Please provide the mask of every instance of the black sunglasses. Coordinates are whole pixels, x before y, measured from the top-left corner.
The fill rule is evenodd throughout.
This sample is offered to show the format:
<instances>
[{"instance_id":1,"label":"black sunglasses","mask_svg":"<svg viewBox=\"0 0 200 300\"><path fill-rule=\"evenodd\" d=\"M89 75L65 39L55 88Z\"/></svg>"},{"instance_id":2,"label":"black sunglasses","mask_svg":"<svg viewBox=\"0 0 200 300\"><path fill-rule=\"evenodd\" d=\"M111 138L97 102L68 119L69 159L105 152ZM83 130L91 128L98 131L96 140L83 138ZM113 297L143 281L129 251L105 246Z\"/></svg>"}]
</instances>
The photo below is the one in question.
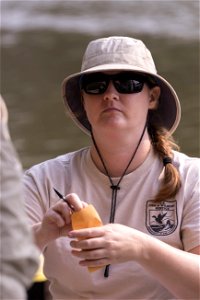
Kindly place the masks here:
<instances>
[{"instance_id":1,"label":"black sunglasses","mask_svg":"<svg viewBox=\"0 0 200 300\"><path fill-rule=\"evenodd\" d=\"M86 92L85 93L94 95L103 94L106 90L108 87L110 80L111 80L115 88L119 93L123 94L127 94L138 93L142 91L144 84L147 80L145 77L140 75L133 72L121 72L121 73L110 75L102 73L95 73L87 74L83 75L80 79L80 88L84 90Z\"/></svg>"}]
</instances>

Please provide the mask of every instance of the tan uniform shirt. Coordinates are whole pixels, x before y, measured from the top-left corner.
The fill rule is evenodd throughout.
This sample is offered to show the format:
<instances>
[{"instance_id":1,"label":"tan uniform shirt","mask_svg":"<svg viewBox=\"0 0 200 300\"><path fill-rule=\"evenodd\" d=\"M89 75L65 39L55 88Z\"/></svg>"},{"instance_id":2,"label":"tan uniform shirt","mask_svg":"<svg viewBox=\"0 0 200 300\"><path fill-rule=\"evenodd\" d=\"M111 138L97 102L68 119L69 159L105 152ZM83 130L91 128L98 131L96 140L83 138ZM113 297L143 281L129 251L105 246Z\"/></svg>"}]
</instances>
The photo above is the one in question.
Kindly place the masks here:
<instances>
[{"instance_id":1,"label":"tan uniform shirt","mask_svg":"<svg viewBox=\"0 0 200 300\"><path fill-rule=\"evenodd\" d=\"M182 187L175 199L168 199L164 202L156 204L150 200L158 190L164 166L151 150L145 161L133 172L125 176L121 182L117 197L115 222L130 226L179 249L190 250L199 244L199 229L198 225L199 215L199 190L198 185L199 159L190 158L183 154L174 152L174 163L180 171L182 183ZM104 278L103 269L90 274L87 269L78 265L78 259L71 255L70 239L64 236L49 244L44 252L45 260L45 274L51 282L50 288L54 299L155 299L174 299L173 295L139 265L133 261L117 264L110 265L110 274L108 278ZM66 154L40 164L28 170L24 179L27 211L32 224L41 221L46 210L52 205L59 200L52 187L54 187L64 195L73 192L78 194L80 199L94 205L104 224L108 223L111 203L111 190L108 178L98 170L91 159L89 147L73 153ZM112 181L118 181L115 177Z\"/></svg>"}]
</instances>

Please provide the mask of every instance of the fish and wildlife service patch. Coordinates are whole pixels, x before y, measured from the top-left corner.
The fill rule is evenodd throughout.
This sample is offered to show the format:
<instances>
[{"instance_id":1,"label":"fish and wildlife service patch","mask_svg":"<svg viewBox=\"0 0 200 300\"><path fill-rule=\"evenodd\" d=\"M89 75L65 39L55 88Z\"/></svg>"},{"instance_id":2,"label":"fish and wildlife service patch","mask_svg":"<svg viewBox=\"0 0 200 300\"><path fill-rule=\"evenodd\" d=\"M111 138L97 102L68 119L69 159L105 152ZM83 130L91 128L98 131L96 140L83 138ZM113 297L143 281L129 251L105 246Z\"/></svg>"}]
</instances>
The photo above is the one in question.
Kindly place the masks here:
<instances>
[{"instance_id":1,"label":"fish and wildlife service patch","mask_svg":"<svg viewBox=\"0 0 200 300\"><path fill-rule=\"evenodd\" d=\"M172 201L166 201L158 203L155 202L151 200L148 200L146 206L146 226L149 232L153 235L160 236L164 236L169 235L174 232L178 224L177 209L177 202L176 200Z\"/></svg>"}]
</instances>

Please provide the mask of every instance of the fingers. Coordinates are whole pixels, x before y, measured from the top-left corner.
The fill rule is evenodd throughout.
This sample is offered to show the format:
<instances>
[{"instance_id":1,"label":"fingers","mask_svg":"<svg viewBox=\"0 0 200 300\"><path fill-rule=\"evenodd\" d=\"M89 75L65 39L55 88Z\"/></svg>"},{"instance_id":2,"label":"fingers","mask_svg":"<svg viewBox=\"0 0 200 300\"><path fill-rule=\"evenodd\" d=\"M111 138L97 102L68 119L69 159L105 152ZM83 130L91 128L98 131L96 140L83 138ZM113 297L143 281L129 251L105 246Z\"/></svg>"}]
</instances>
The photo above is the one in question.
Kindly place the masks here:
<instances>
[{"instance_id":1,"label":"fingers","mask_svg":"<svg viewBox=\"0 0 200 300\"><path fill-rule=\"evenodd\" d=\"M60 215L53 210L50 212L49 211L48 218L50 221L51 222L55 223L58 227L61 227L65 225L65 222L61 216L62 215Z\"/></svg>"},{"instance_id":2,"label":"fingers","mask_svg":"<svg viewBox=\"0 0 200 300\"><path fill-rule=\"evenodd\" d=\"M66 225L64 224L69 224L71 221L71 211L70 211L68 206L65 202L61 200L62 201L57 202L51 209L50 215L53 219L53 216L59 223L56 224L60 227ZM62 223L62 225L60 226L57 224L61 224ZM61 221L62 219L62 222Z\"/></svg>"},{"instance_id":3,"label":"fingers","mask_svg":"<svg viewBox=\"0 0 200 300\"><path fill-rule=\"evenodd\" d=\"M73 247L72 254L81 259L80 264L89 267L99 266L103 264L110 264L114 263L125 262L129 260L137 260L140 254L141 250L140 242L136 234L137 232L132 228L123 225L117 224L108 224L103 226L91 228L75 230L69 232L68 236L79 240L74 240L69 244Z\"/></svg>"},{"instance_id":4,"label":"fingers","mask_svg":"<svg viewBox=\"0 0 200 300\"><path fill-rule=\"evenodd\" d=\"M57 201L54 205L50 207L44 215L40 228L40 236L42 236L42 240L45 240L45 244L46 246L49 242L58 238L61 236L67 236L68 232L71 231L72 227L71 222L71 216L73 212L74 211L78 211L87 206L87 204L81 201L77 195L75 194L70 194L66 196L71 206L72 205L73 206L73 210L69 207L68 203L62 200Z\"/></svg>"},{"instance_id":5,"label":"fingers","mask_svg":"<svg viewBox=\"0 0 200 300\"><path fill-rule=\"evenodd\" d=\"M72 254L77 257L81 259L80 264L84 266L86 266L93 265L93 264L95 260L95 265L97 260L101 260L100 264L101 266L102 260L103 260L107 259L106 254L107 253L106 248L106 239L105 241L103 237L104 235L104 231L102 228L98 228L94 227L96 228L83 229L76 231L71 231L71 233L74 233L74 236L82 236L85 238L82 240L73 240L70 242L70 246L73 247ZM92 263L89 261L93 261Z\"/></svg>"},{"instance_id":6,"label":"fingers","mask_svg":"<svg viewBox=\"0 0 200 300\"><path fill-rule=\"evenodd\" d=\"M75 256L79 259L79 265L87 267L102 267L106 265L110 264L110 260L102 250L86 251L74 251L73 249L72 254Z\"/></svg>"},{"instance_id":7,"label":"fingers","mask_svg":"<svg viewBox=\"0 0 200 300\"><path fill-rule=\"evenodd\" d=\"M71 222L71 215L72 211L69 206L67 202L73 207L73 211L78 211L87 206L87 203L81 201L79 197L74 193L72 193L68 195L64 198L68 201L66 202L62 200L59 201L54 205L50 208L45 217L46 221L48 220L52 223L56 224L59 227L61 227L65 225L69 225Z\"/></svg>"},{"instance_id":8,"label":"fingers","mask_svg":"<svg viewBox=\"0 0 200 300\"><path fill-rule=\"evenodd\" d=\"M92 260L93 261L105 259L107 259L109 258L104 250L105 249L95 249L97 250L88 251L84 251L72 250L72 254L77 257L81 259L81 262L87 261L87 263Z\"/></svg>"},{"instance_id":9,"label":"fingers","mask_svg":"<svg viewBox=\"0 0 200 300\"><path fill-rule=\"evenodd\" d=\"M65 198L70 204L73 208L74 211L78 211L87 206L87 203L84 202L80 200L80 199L77 194L73 193L70 194L69 193L66 197L65 195Z\"/></svg>"},{"instance_id":10,"label":"fingers","mask_svg":"<svg viewBox=\"0 0 200 300\"><path fill-rule=\"evenodd\" d=\"M62 200L57 201L54 205L49 208L45 214L43 219L41 223L41 231L43 234L48 236L47 242L56 239L61 236L67 236L67 235L70 229L70 232L72 228L71 221L71 217L72 213L80 210L88 205L87 203L81 201L77 195L72 193L66 196L67 202L66 202ZM73 208L72 210L69 205L69 203Z\"/></svg>"},{"instance_id":11,"label":"fingers","mask_svg":"<svg viewBox=\"0 0 200 300\"><path fill-rule=\"evenodd\" d=\"M70 246L76 249L89 250L95 249L103 247L103 242L99 237L97 238L90 239L78 240L73 240L70 242Z\"/></svg>"},{"instance_id":12,"label":"fingers","mask_svg":"<svg viewBox=\"0 0 200 300\"><path fill-rule=\"evenodd\" d=\"M80 259L79 264L82 266L93 267L98 266L102 266L106 265L109 261L109 259L110 253L108 252L104 246L104 241L100 238L96 238L86 240L78 241L71 241L70 245L74 249L71 251L72 255L73 255Z\"/></svg>"},{"instance_id":13,"label":"fingers","mask_svg":"<svg viewBox=\"0 0 200 300\"><path fill-rule=\"evenodd\" d=\"M54 220L55 222L59 227L64 226L64 224L69 224L71 221L71 210L68 204L68 203L73 207L73 211L78 211L87 206L87 203L81 201L77 194L73 193L72 193L68 195L64 198L68 201L66 202L62 200L58 201L55 205L51 207L49 214L49 216L52 221Z\"/></svg>"},{"instance_id":14,"label":"fingers","mask_svg":"<svg viewBox=\"0 0 200 300\"><path fill-rule=\"evenodd\" d=\"M104 235L105 233L105 231L104 226L99 226L101 227L85 228L77 230L70 231L68 234L69 237L71 238L82 239L80 238L88 239L96 237L100 237Z\"/></svg>"}]
</instances>

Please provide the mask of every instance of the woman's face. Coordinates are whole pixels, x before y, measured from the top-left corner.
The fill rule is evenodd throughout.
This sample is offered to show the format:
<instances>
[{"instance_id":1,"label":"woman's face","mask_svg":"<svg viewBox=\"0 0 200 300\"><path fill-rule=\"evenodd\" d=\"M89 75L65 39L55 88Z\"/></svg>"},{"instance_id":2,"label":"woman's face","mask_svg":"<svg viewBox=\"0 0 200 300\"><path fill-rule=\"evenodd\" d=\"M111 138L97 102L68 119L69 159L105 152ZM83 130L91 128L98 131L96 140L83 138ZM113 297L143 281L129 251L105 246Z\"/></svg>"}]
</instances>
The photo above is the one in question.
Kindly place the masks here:
<instances>
[{"instance_id":1,"label":"woman's face","mask_svg":"<svg viewBox=\"0 0 200 300\"><path fill-rule=\"evenodd\" d=\"M146 122L147 114L149 109L156 109L158 103L158 99L160 94L160 87L155 87L151 89L145 84L140 92L136 93L127 94L119 93L114 86L112 81L110 81L106 90L102 94L94 95L88 94L84 91L82 91L83 101L85 110L89 121L92 127L93 131L100 132L100 131L109 132L113 130L131 130L131 131L136 130L144 126L145 120ZM108 72L104 74L113 74L113 72Z\"/></svg>"}]
</instances>

